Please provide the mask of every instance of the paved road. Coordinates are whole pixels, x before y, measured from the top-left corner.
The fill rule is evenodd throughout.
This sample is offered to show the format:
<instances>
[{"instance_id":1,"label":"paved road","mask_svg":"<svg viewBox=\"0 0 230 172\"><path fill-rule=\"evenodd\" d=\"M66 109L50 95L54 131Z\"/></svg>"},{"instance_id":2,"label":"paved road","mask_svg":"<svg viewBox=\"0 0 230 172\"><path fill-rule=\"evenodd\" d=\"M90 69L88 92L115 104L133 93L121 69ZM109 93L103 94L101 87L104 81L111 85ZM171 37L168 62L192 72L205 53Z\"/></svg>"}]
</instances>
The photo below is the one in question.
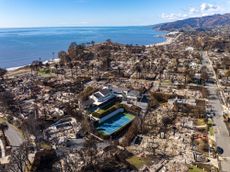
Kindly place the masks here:
<instances>
[{"instance_id":1,"label":"paved road","mask_svg":"<svg viewBox=\"0 0 230 172\"><path fill-rule=\"evenodd\" d=\"M216 113L216 115L213 120L216 126L214 127L215 131L215 135L217 146L219 146L224 149L224 153L220 156L219 161L220 159L220 167L222 172L230 172L230 138L228 130L224 122L223 113L223 107L219 95L220 88L219 90L218 84L211 84L206 86L210 93L209 102L209 103L212 107L212 108ZM217 79L213 68L212 63L209 58L207 52L203 53L203 65L207 66L210 70L211 69L214 75L215 79Z\"/></svg>"},{"instance_id":2,"label":"paved road","mask_svg":"<svg viewBox=\"0 0 230 172\"><path fill-rule=\"evenodd\" d=\"M13 126L11 124L7 123L8 124L8 128L5 133L9 141L11 146L19 146L23 143L23 139L20 132Z\"/></svg>"}]
</instances>

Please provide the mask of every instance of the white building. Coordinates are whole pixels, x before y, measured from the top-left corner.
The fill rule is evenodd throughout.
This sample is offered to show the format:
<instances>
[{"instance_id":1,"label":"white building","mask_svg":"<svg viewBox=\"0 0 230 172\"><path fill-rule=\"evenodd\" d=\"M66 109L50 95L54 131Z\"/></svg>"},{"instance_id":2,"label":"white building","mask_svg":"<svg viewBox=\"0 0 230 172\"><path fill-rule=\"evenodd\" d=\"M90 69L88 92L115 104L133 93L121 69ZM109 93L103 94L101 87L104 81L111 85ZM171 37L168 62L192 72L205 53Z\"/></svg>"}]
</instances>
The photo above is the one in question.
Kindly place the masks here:
<instances>
[{"instance_id":1,"label":"white building","mask_svg":"<svg viewBox=\"0 0 230 172\"><path fill-rule=\"evenodd\" d=\"M90 100L91 98L94 102L93 104L97 106L98 106L106 102L115 97L115 96L111 90L106 87L104 87L104 88L97 92L96 92L90 96Z\"/></svg>"}]
</instances>

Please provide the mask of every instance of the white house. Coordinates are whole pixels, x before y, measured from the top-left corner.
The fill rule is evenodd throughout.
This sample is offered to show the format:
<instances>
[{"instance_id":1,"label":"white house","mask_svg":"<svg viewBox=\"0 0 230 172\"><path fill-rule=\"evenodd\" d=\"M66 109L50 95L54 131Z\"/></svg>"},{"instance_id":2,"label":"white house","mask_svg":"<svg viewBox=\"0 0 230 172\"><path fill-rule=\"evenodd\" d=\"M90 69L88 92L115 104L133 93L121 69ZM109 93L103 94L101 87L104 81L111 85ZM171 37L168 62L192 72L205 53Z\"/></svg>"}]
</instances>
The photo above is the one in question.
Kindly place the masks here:
<instances>
[{"instance_id":1,"label":"white house","mask_svg":"<svg viewBox=\"0 0 230 172\"><path fill-rule=\"evenodd\" d=\"M115 97L115 96L111 90L106 87L104 87L104 88L97 92L96 92L90 96L90 100L91 98L94 102L93 104L98 106L105 102L106 102Z\"/></svg>"}]
</instances>

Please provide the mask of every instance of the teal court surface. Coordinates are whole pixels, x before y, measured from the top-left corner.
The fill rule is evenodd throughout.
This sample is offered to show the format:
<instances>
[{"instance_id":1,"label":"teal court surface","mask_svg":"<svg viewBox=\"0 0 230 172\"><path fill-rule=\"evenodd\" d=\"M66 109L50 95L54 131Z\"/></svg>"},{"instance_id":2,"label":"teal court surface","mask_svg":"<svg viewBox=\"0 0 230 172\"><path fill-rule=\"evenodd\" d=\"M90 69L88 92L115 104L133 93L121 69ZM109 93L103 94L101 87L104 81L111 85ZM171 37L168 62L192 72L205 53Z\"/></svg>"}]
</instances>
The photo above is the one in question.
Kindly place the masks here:
<instances>
[{"instance_id":1,"label":"teal court surface","mask_svg":"<svg viewBox=\"0 0 230 172\"><path fill-rule=\"evenodd\" d=\"M98 132L105 136L109 136L116 132L130 123L134 120L135 116L127 113L121 113L119 114L118 114L110 118L102 123L98 125L96 129L98 130Z\"/></svg>"}]
</instances>

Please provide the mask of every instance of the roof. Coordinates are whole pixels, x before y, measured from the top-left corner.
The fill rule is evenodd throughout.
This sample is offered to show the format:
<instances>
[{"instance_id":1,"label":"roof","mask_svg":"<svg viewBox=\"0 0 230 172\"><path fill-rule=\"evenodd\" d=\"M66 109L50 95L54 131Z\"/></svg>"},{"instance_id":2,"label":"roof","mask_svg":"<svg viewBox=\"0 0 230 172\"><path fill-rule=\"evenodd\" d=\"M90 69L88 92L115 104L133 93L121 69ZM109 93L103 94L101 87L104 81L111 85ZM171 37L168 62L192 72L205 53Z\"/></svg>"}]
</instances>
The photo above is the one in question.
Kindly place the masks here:
<instances>
[{"instance_id":1,"label":"roof","mask_svg":"<svg viewBox=\"0 0 230 172\"><path fill-rule=\"evenodd\" d=\"M139 97L140 96L140 92L135 90L132 90L127 92L127 96L134 97Z\"/></svg>"},{"instance_id":2,"label":"roof","mask_svg":"<svg viewBox=\"0 0 230 172\"><path fill-rule=\"evenodd\" d=\"M72 146L73 145L83 145L85 143L85 139L69 139L68 141L67 139L67 144Z\"/></svg>"},{"instance_id":3,"label":"roof","mask_svg":"<svg viewBox=\"0 0 230 172\"><path fill-rule=\"evenodd\" d=\"M104 88L101 90L100 91L104 96L110 93L111 92L108 88Z\"/></svg>"},{"instance_id":4,"label":"roof","mask_svg":"<svg viewBox=\"0 0 230 172\"><path fill-rule=\"evenodd\" d=\"M127 92L127 89L116 87L112 87L113 92L117 94L123 94L126 90Z\"/></svg>"},{"instance_id":5,"label":"roof","mask_svg":"<svg viewBox=\"0 0 230 172\"><path fill-rule=\"evenodd\" d=\"M111 93L111 89L110 91L108 88L104 88L99 91L93 94L97 99L99 99L105 97Z\"/></svg>"},{"instance_id":6,"label":"roof","mask_svg":"<svg viewBox=\"0 0 230 172\"><path fill-rule=\"evenodd\" d=\"M102 98L104 96L98 92L97 92L93 94L95 95L94 96L98 99Z\"/></svg>"}]
</instances>

